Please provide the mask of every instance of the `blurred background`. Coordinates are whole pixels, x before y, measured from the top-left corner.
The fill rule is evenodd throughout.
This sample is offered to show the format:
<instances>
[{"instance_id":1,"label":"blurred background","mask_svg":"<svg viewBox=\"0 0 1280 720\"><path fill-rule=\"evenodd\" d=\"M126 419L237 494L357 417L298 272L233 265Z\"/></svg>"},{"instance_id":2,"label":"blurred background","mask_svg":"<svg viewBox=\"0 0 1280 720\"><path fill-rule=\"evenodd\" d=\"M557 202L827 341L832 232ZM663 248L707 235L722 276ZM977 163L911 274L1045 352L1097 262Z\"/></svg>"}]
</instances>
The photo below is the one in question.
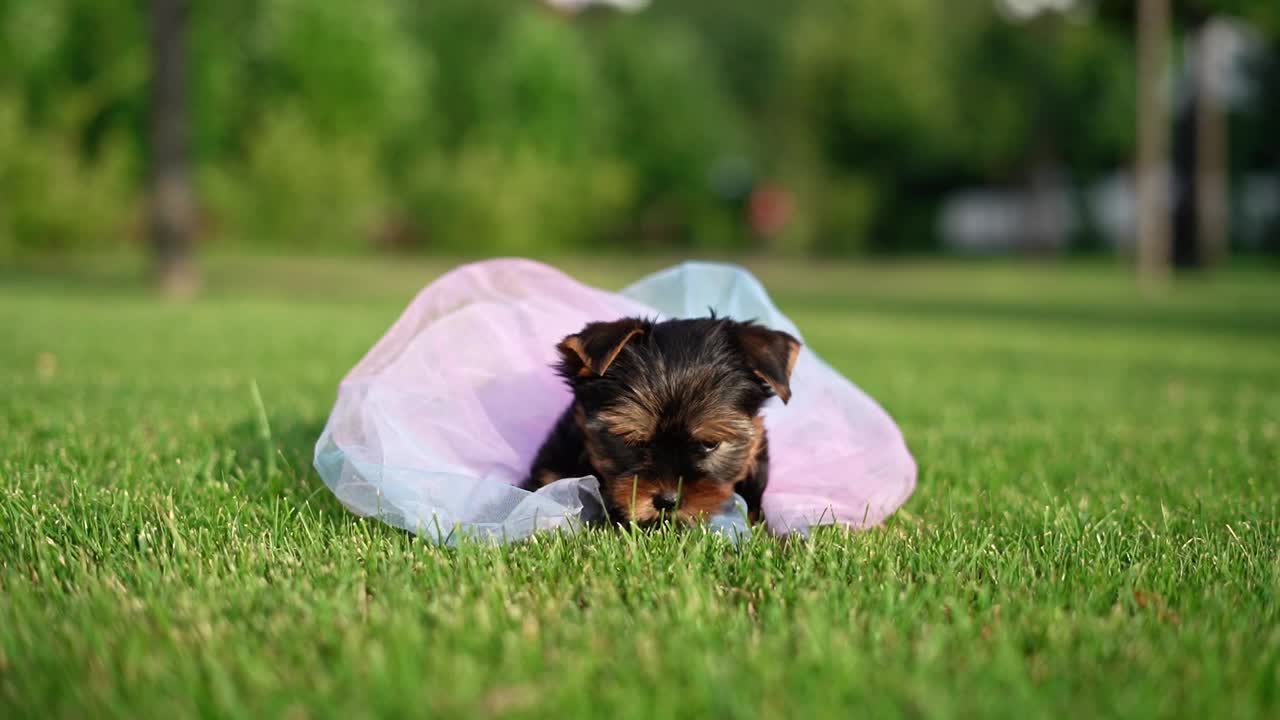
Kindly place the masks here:
<instances>
[{"instance_id":1,"label":"blurred background","mask_svg":"<svg viewBox=\"0 0 1280 720\"><path fill-rule=\"evenodd\" d=\"M924 0L366 0L0 0L0 263L100 254L147 256L160 284L177 291L198 285L197 259L202 253L516 255L624 253L778 256L957 255L1113 256L1156 278L1172 267L1209 267L1235 256L1256 261L1280 253L1280 5L1272 0L975 0L955 4Z\"/></svg>"}]
</instances>

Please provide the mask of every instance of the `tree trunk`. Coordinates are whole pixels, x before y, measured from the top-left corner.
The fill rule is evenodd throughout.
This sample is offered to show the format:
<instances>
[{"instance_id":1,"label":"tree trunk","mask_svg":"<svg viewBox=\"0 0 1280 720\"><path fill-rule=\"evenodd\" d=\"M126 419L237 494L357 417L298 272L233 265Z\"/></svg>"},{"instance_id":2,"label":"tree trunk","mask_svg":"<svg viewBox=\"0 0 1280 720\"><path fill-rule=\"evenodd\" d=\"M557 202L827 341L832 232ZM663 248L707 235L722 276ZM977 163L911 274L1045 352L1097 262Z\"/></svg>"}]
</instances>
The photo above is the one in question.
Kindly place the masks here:
<instances>
[{"instance_id":1,"label":"tree trunk","mask_svg":"<svg viewBox=\"0 0 1280 720\"><path fill-rule=\"evenodd\" d=\"M1137 199L1137 263L1139 279L1146 284L1161 283L1169 274L1170 248L1170 228L1168 193L1169 137L1168 106L1164 92L1164 79L1169 44L1169 0L1139 0L1137 18L1138 65L1137 72L1137 150L1136 177Z\"/></svg>"},{"instance_id":2,"label":"tree trunk","mask_svg":"<svg viewBox=\"0 0 1280 720\"><path fill-rule=\"evenodd\" d=\"M194 227L194 195L191 184L188 150L187 63L186 33L187 0L150 0L151 76L149 142L149 236L155 279L164 292L173 295L187 295L197 290L198 282L192 258Z\"/></svg>"},{"instance_id":3,"label":"tree trunk","mask_svg":"<svg viewBox=\"0 0 1280 720\"><path fill-rule=\"evenodd\" d=\"M1225 260L1229 250L1229 223L1227 149L1227 125L1224 110L1223 66L1222 27L1212 18L1201 25L1196 41L1195 98L1195 197L1199 258L1204 266L1213 266Z\"/></svg>"}]
</instances>

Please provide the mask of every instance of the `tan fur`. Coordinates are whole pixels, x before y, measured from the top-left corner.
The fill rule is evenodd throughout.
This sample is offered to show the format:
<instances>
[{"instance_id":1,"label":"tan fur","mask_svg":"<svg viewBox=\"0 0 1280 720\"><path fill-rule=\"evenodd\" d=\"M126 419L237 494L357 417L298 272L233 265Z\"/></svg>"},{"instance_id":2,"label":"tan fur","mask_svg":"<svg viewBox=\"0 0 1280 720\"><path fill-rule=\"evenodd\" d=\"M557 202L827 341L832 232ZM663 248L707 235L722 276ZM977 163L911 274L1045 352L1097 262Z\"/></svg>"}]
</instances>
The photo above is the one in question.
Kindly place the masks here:
<instances>
[{"instance_id":1,"label":"tan fur","mask_svg":"<svg viewBox=\"0 0 1280 720\"><path fill-rule=\"evenodd\" d=\"M592 467L596 469L598 473L611 476L615 470L613 464L594 442L594 436L588 431L587 426L585 412L580 406L576 406L574 413L575 421L582 432L585 448Z\"/></svg>"},{"instance_id":2,"label":"tan fur","mask_svg":"<svg viewBox=\"0 0 1280 720\"><path fill-rule=\"evenodd\" d=\"M684 521L693 521L717 512L732 495L734 485L756 471L757 457L765 436L762 417L750 417L729 409L709 408L693 430L694 436L703 441L725 443L730 457L740 456L742 464L729 483L701 482L685 486L678 481L668 482L641 477L620 479L605 485L615 506L629 509L629 516L632 521L645 522L658 519L660 513L654 508L653 497L664 492L679 492L682 500L675 517ZM648 410L633 402L624 402L600 415L613 432L629 440L647 441L654 430L656 419ZM603 455L594 450L590 435L584 432L589 457L593 465L605 474L611 472ZM585 422L585 418L580 410L576 416L581 427Z\"/></svg>"},{"instance_id":3,"label":"tan fur","mask_svg":"<svg viewBox=\"0 0 1280 720\"><path fill-rule=\"evenodd\" d=\"M534 476L534 480L538 487L543 487L561 479L559 475L547 470L542 470Z\"/></svg>"},{"instance_id":4,"label":"tan fur","mask_svg":"<svg viewBox=\"0 0 1280 720\"><path fill-rule=\"evenodd\" d=\"M637 522L644 522L657 519L659 512L653 507L653 497L664 489L657 484L647 479L636 477L623 479L607 484L607 489L614 504L619 507L630 509L629 515L631 520ZM633 507L632 501L634 496L635 502Z\"/></svg>"},{"instance_id":5,"label":"tan fur","mask_svg":"<svg viewBox=\"0 0 1280 720\"><path fill-rule=\"evenodd\" d=\"M723 407L713 407L703 414L691 428L691 432L694 437L704 442L728 442L733 441L750 431L750 421L747 416L733 408Z\"/></svg>"},{"instance_id":6,"label":"tan fur","mask_svg":"<svg viewBox=\"0 0 1280 720\"><path fill-rule=\"evenodd\" d=\"M614 361L630 339L644 331L640 328L635 328L626 334L618 344L600 364L597 374L603 375L608 368Z\"/></svg>"},{"instance_id":7,"label":"tan fur","mask_svg":"<svg viewBox=\"0 0 1280 720\"><path fill-rule=\"evenodd\" d=\"M636 327L623 336L606 356L597 363L588 355L580 337L576 335L566 337L558 346L563 351L568 351L577 355L583 366L576 372L580 376L603 375L614 361L630 339L643 332L642 328Z\"/></svg>"},{"instance_id":8,"label":"tan fur","mask_svg":"<svg viewBox=\"0 0 1280 720\"><path fill-rule=\"evenodd\" d=\"M772 388L777 396L785 403L789 401L791 394L788 381L797 359L800 348L800 342L786 333L772 331L760 326L746 326L739 330L739 339L745 350L755 375ZM773 365L771 356L775 350L775 344L778 340L786 343L787 356L782 368L783 376L771 378L759 363L764 359L766 367Z\"/></svg>"},{"instance_id":9,"label":"tan fur","mask_svg":"<svg viewBox=\"0 0 1280 720\"><path fill-rule=\"evenodd\" d=\"M629 400L624 400L601 412L598 417L608 426L611 432L632 444L640 444L650 441L656 429L657 419L653 412L639 403Z\"/></svg>"},{"instance_id":10,"label":"tan fur","mask_svg":"<svg viewBox=\"0 0 1280 720\"><path fill-rule=\"evenodd\" d=\"M655 496L664 492L680 492L680 506L675 515L676 519L684 521L695 521L717 512L733 494L733 484L717 483L701 483L691 486L672 486L641 477L620 479L607 485L607 489L615 506L629 509L629 517L634 522L646 522L656 520L661 515L652 502Z\"/></svg>"},{"instance_id":11,"label":"tan fur","mask_svg":"<svg viewBox=\"0 0 1280 720\"><path fill-rule=\"evenodd\" d=\"M757 470L758 455L766 437L762 416L756 416L751 419L752 433L748 448L746 460L741 471L734 479L734 484L743 481Z\"/></svg>"},{"instance_id":12,"label":"tan fur","mask_svg":"<svg viewBox=\"0 0 1280 720\"><path fill-rule=\"evenodd\" d=\"M593 374L590 367L590 363L580 339L576 336L569 336L560 343L560 348L574 353L580 358L582 365L576 374L582 377L587 377Z\"/></svg>"},{"instance_id":13,"label":"tan fur","mask_svg":"<svg viewBox=\"0 0 1280 720\"><path fill-rule=\"evenodd\" d=\"M702 482L683 490L679 512L682 519L695 519L715 513L733 495L733 485L728 483L714 483Z\"/></svg>"},{"instance_id":14,"label":"tan fur","mask_svg":"<svg viewBox=\"0 0 1280 720\"><path fill-rule=\"evenodd\" d=\"M801 347L799 344L791 344L786 370L787 376L790 377L796 364Z\"/></svg>"},{"instance_id":15,"label":"tan fur","mask_svg":"<svg viewBox=\"0 0 1280 720\"><path fill-rule=\"evenodd\" d=\"M785 403L789 402L791 394L788 388L779 384L759 370L753 370L754 374L771 387L780 399Z\"/></svg>"}]
</instances>

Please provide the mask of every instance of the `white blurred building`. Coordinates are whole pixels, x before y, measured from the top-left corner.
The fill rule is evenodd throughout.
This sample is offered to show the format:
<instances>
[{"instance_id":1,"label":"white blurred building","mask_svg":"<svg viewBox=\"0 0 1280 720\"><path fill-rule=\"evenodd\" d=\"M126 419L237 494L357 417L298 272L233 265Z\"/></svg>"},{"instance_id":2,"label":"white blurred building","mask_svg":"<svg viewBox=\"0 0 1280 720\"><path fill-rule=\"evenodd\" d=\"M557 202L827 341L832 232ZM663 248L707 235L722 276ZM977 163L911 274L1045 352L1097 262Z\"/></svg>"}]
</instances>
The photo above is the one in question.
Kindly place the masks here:
<instances>
[{"instance_id":1,"label":"white blurred building","mask_svg":"<svg viewBox=\"0 0 1280 720\"><path fill-rule=\"evenodd\" d=\"M545 4L557 10L570 13L579 12L591 7L607 7L629 12L635 12L643 9L649 4L649 0L544 0Z\"/></svg>"},{"instance_id":2,"label":"white blurred building","mask_svg":"<svg viewBox=\"0 0 1280 720\"><path fill-rule=\"evenodd\" d=\"M1053 252L1065 249L1072 235L1088 223L1108 247L1123 251L1131 250L1136 232L1136 203L1131 172L1116 172L1080 189L1078 198L1073 199L1069 187L1059 186L1042 192L1037 202L1029 191L997 188L975 188L955 192L945 200L938 215L937 230L945 249L970 254L1013 252ZM1280 178L1265 173L1252 173L1238 178L1231 202L1233 237L1240 247L1253 249L1262 247L1268 233L1280 229Z\"/></svg>"}]
</instances>

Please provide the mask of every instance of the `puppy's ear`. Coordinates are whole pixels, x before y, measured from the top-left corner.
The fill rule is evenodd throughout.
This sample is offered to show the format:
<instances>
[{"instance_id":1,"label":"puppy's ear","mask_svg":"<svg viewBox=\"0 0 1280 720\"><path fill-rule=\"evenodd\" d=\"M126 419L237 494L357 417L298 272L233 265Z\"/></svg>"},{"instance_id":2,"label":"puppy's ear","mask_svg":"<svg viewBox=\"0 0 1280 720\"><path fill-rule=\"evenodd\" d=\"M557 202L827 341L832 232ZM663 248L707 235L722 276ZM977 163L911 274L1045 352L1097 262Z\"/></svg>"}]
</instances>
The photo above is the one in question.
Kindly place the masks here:
<instances>
[{"instance_id":1,"label":"puppy's ear","mask_svg":"<svg viewBox=\"0 0 1280 720\"><path fill-rule=\"evenodd\" d=\"M560 369L565 378L599 376L603 375L625 346L627 342L637 335L644 333L647 325L639 319L626 318L611 322L594 322L587 325L579 333L566 337L557 347L561 357Z\"/></svg>"},{"instance_id":2,"label":"puppy's ear","mask_svg":"<svg viewBox=\"0 0 1280 720\"><path fill-rule=\"evenodd\" d=\"M785 332L777 331L751 323L741 323L736 330L736 335L749 365L762 380L767 383L784 403L788 402L791 396L789 380L798 356L801 344L797 339Z\"/></svg>"}]
</instances>

